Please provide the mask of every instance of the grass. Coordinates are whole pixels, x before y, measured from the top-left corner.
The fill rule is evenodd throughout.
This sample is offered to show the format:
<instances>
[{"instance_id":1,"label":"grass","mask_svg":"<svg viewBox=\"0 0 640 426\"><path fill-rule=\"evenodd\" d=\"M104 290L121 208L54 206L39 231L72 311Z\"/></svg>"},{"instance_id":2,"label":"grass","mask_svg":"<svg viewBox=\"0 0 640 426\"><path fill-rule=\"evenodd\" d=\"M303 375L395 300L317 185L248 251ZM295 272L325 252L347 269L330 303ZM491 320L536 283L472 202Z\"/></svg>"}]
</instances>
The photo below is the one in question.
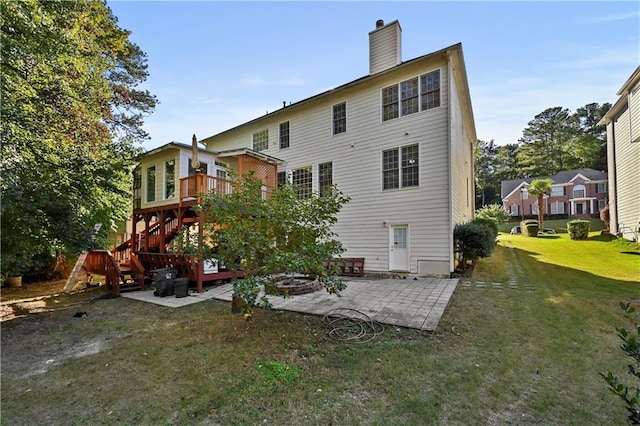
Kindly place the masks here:
<instances>
[{"instance_id":1,"label":"grass","mask_svg":"<svg viewBox=\"0 0 640 426\"><path fill-rule=\"evenodd\" d=\"M405 425L531 424L594 425L625 424L625 410L597 373L607 371L622 375L626 364L613 327L625 324L618 302L640 303L640 273L638 257L621 252L638 250L637 246L602 239L594 234L586 241L571 241L566 234L540 238L500 234L500 244L492 258L481 261L473 279L459 284L435 334L391 327L369 344L342 344L329 338L320 317L277 311L258 311L251 323L229 313L230 305L212 300L174 310L123 299L98 300L84 308L89 316L74 320L64 309L2 323L2 424L226 424L232 425L275 424Z\"/></svg>"}]
</instances>

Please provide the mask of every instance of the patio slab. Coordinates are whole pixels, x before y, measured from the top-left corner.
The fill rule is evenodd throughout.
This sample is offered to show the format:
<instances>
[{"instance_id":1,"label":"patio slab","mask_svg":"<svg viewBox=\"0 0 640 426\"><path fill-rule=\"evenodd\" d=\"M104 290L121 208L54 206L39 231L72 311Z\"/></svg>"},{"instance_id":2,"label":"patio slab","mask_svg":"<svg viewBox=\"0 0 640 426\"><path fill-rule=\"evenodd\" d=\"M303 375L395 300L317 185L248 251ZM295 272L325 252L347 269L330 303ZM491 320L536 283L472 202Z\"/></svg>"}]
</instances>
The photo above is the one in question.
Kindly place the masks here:
<instances>
[{"instance_id":1,"label":"patio slab","mask_svg":"<svg viewBox=\"0 0 640 426\"><path fill-rule=\"evenodd\" d=\"M366 277L345 280L347 287L339 297L322 290L307 294L292 296L286 298L271 296L270 300L274 309L319 315L323 316L338 308L352 309L368 315L371 319L380 323L429 331L435 331L439 322L458 283L458 279L423 278L393 279L370 278ZM232 298L232 284L223 284L206 288L200 293L190 290L189 296L181 298L171 297L155 297L152 290L123 293L122 297L176 308L206 300L213 299L230 302Z\"/></svg>"}]
</instances>

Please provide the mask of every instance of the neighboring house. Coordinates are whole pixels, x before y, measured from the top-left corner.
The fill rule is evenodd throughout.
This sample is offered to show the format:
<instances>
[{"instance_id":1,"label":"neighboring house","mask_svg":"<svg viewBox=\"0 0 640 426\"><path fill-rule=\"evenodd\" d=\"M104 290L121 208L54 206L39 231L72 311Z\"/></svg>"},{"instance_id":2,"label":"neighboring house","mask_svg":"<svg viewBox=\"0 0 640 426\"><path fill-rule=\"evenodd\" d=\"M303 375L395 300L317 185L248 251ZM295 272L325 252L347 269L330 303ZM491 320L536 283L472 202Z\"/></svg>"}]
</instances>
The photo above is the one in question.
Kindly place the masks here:
<instances>
[{"instance_id":1,"label":"neighboring house","mask_svg":"<svg viewBox=\"0 0 640 426\"><path fill-rule=\"evenodd\" d=\"M610 216L610 232L624 237L633 241L638 241L640 230L640 68L639 66L616 94L620 97L610 110L599 123L607 126L607 144Z\"/></svg>"},{"instance_id":2,"label":"neighboring house","mask_svg":"<svg viewBox=\"0 0 640 426\"><path fill-rule=\"evenodd\" d=\"M602 209L606 206L608 197L607 172L585 168L576 170L562 171L553 176L537 177L501 181L501 195L504 207L512 217L537 216L538 212L537 198L527 192L532 181L538 179L551 179L553 183L549 195L544 197L544 214L563 216L569 218L583 218L596 217Z\"/></svg>"},{"instance_id":3,"label":"neighboring house","mask_svg":"<svg viewBox=\"0 0 640 426\"><path fill-rule=\"evenodd\" d=\"M456 224L472 220L474 213L473 146L476 134L462 47L458 44L406 61L401 60L401 26L396 20L386 25L380 20L369 34L370 66L368 75L322 93L289 105L256 119L202 140L209 150L216 151L247 147L283 160L278 169L278 181L301 185L305 194L322 193L335 185L352 200L340 211L334 230L346 250L345 257L364 257L366 271L411 273L423 276L449 276L454 269L453 229Z\"/></svg>"},{"instance_id":4,"label":"neighboring house","mask_svg":"<svg viewBox=\"0 0 640 426\"><path fill-rule=\"evenodd\" d=\"M224 194L232 190L226 178L230 170L240 175L252 169L264 183L266 191L288 181L299 186L301 196L321 195L335 185L352 200L340 212L334 230L346 250L344 257L365 258L365 270L372 272L412 273L422 276L449 276L455 269L453 235L454 225L472 220L474 214L473 143L477 139L462 48L460 43L405 62L401 59L401 28L397 20L388 24L378 21L375 29L369 33L370 59L369 75L295 103L201 141L207 148L170 143L142 155L134 172L132 229L137 231L110 254L95 255L86 262L97 270L107 263L114 264L106 269L117 270L126 264L140 288L143 277L160 268L173 267L196 283L200 291L204 282L230 278L218 265L199 263L196 256L177 256L170 251L171 242L183 229L202 234L198 216L194 209L200 193L211 190ZM202 166L198 174L191 165L195 153Z\"/></svg>"}]
</instances>

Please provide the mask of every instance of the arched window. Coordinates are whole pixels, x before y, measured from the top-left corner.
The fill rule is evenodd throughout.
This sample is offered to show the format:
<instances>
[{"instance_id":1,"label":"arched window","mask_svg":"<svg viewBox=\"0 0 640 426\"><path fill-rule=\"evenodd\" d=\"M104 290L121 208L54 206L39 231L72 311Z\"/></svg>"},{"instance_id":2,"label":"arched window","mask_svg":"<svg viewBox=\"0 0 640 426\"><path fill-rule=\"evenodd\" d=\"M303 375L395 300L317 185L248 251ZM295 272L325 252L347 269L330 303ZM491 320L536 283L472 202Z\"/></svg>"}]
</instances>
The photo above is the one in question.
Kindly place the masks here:
<instances>
[{"instance_id":1,"label":"arched window","mask_svg":"<svg viewBox=\"0 0 640 426\"><path fill-rule=\"evenodd\" d=\"M584 198L586 195L585 185L576 185L573 189L573 198Z\"/></svg>"}]
</instances>

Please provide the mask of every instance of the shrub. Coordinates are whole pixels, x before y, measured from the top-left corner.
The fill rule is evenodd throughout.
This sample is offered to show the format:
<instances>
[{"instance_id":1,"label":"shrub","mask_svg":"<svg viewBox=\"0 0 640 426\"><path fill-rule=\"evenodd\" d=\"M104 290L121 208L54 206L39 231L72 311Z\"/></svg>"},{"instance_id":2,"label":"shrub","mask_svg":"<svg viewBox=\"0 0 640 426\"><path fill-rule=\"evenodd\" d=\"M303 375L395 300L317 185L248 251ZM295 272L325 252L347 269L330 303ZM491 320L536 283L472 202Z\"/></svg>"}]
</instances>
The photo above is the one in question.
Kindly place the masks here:
<instances>
[{"instance_id":1,"label":"shrub","mask_svg":"<svg viewBox=\"0 0 640 426\"><path fill-rule=\"evenodd\" d=\"M454 242L459 262L464 269L470 260L473 264L480 258L488 257L492 254L496 244L495 233L491 227L484 223L480 223L473 221L468 223L456 225L454 229Z\"/></svg>"},{"instance_id":2,"label":"shrub","mask_svg":"<svg viewBox=\"0 0 640 426\"><path fill-rule=\"evenodd\" d=\"M582 240L587 239L590 229L591 222L588 220L572 220L567 223L567 231L569 235L572 240Z\"/></svg>"},{"instance_id":3,"label":"shrub","mask_svg":"<svg viewBox=\"0 0 640 426\"><path fill-rule=\"evenodd\" d=\"M498 234L498 223L494 220L490 218L476 218L470 223L475 223L480 225L485 226L492 230L493 234L494 234L494 238L496 238Z\"/></svg>"},{"instance_id":4,"label":"shrub","mask_svg":"<svg viewBox=\"0 0 640 426\"><path fill-rule=\"evenodd\" d=\"M494 221L498 225L506 223L509 218L509 214L502 204L492 204L483 207L476 211L476 219L490 219Z\"/></svg>"},{"instance_id":5,"label":"shrub","mask_svg":"<svg viewBox=\"0 0 640 426\"><path fill-rule=\"evenodd\" d=\"M631 330L621 327L616 327L617 334L623 343L619 346L625 355L631 358L630 362L627 366L627 373L640 380L640 320L639 315L635 308L629 304L621 303L620 306L624 312L624 316L628 319L632 326ZM619 377L609 372L606 374L600 373L607 383L610 391L622 399L626 407L629 423L634 424L640 424L640 387L635 387L621 383Z\"/></svg>"}]
</instances>

